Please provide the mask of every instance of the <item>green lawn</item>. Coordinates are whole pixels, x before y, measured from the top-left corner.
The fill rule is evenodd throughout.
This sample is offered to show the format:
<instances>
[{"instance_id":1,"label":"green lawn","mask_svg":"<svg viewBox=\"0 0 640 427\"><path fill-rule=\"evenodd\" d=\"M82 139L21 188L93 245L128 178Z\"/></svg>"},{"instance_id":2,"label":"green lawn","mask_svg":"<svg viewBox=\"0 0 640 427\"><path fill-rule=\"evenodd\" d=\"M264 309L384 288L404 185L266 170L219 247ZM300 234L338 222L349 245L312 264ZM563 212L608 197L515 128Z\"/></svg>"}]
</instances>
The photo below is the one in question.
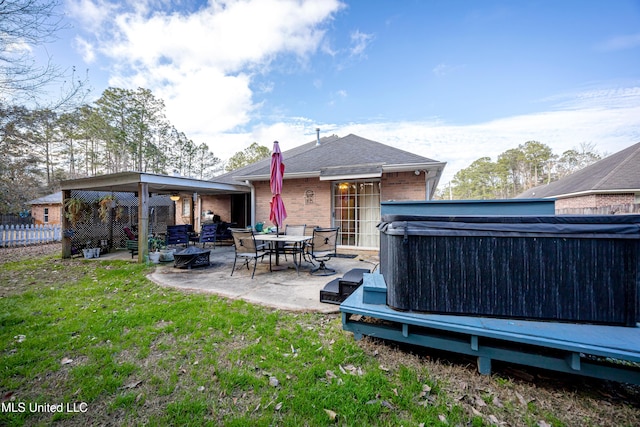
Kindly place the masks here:
<instances>
[{"instance_id":1,"label":"green lawn","mask_svg":"<svg viewBox=\"0 0 640 427\"><path fill-rule=\"evenodd\" d=\"M560 414L529 398L522 409L512 402L496 403L495 390L461 390L457 381L456 387L429 374L434 362L422 363L413 355L384 360L371 342L356 342L351 334L342 331L339 315L288 313L209 295L180 292L155 285L144 277L150 267L127 262L70 260L44 257L0 265L0 391L3 397L0 425L46 425L59 420L61 425L192 425L263 426L382 425L404 426L489 425L489 412L522 425L565 425ZM503 389L505 397L517 387L508 379L480 379ZM487 403L475 401L476 414L465 403L474 393ZM64 411L53 413L51 407L62 404Z\"/></svg>"}]
</instances>

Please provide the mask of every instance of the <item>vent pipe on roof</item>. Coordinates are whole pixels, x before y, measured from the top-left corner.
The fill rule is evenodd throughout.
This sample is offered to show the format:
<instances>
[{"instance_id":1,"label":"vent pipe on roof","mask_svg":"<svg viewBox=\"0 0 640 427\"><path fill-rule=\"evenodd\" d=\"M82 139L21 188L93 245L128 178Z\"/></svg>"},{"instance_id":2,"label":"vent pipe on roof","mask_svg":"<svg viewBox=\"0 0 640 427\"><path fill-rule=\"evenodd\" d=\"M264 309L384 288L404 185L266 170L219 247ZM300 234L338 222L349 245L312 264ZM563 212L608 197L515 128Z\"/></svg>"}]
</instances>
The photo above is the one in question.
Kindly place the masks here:
<instances>
[{"instance_id":1,"label":"vent pipe on roof","mask_svg":"<svg viewBox=\"0 0 640 427\"><path fill-rule=\"evenodd\" d=\"M320 128L316 128L316 132L317 136L316 146L320 146L321 145L320 142Z\"/></svg>"}]
</instances>

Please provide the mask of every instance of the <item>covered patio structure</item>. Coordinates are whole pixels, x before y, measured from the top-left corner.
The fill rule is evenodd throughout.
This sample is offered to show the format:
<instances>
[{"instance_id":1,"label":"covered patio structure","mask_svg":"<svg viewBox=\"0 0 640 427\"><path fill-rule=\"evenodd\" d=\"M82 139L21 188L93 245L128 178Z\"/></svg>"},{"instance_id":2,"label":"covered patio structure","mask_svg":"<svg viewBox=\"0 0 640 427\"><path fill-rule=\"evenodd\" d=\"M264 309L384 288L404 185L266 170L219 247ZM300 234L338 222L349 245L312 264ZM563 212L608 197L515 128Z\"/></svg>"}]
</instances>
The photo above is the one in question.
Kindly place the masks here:
<instances>
[{"instance_id":1,"label":"covered patio structure","mask_svg":"<svg viewBox=\"0 0 640 427\"><path fill-rule=\"evenodd\" d=\"M152 196L162 196L166 203L169 197L173 196L172 200L178 197L183 198L188 197L192 199L190 216L191 224L195 224L195 216L197 200L200 195L248 194L252 191L248 186L237 184L222 183L185 177L136 172L121 172L117 173L64 181L61 184L63 207L65 213L62 217L62 258L69 258L72 254L72 240L74 233L72 221L67 214L69 201L78 192L113 195L117 193L129 193L128 202L122 205L136 211L137 215L130 216L137 219L135 223L138 233L138 262L143 262L149 251L148 244L150 225L150 211L154 204L151 200ZM112 227L114 206L110 206L108 221ZM175 222L175 209L168 209L173 218ZM95 203L100 203L107 199L104 195ZM94 213L89 213L88 217L95 218ZM170 207L174 202L169 202Z\"/></svg>"}]
</instances>

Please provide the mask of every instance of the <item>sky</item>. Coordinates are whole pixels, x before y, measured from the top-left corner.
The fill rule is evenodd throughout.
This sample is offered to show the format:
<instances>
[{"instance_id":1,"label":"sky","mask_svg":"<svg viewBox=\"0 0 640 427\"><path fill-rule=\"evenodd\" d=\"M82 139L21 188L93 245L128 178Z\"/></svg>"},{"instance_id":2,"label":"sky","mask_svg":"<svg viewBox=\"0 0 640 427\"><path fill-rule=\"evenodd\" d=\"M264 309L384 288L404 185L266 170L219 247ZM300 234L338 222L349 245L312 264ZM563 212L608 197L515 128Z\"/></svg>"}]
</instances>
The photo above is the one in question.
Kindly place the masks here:
<instances>
[{"instance_id":1,"label":"sky","mask_svg":"<svg viewBox=\"0 0 640 427\"><path fill-rule=\"evenodd\" d=\"M88 74L92 100L97 99L106 87L146 88L164 100L169 121L197 144L207 143L215 155L224 160L255 142L270 147L277 139L283 151L315 139L317 127L323 136L354 134L446 163L440 186L452 179L455 173L485 155L495 161L500 153L534 139L547 145L557 154L590 143L600 154L612 154L640 141L640 0L539 0L521 1L479 0L231 0L227 1L163 0L60 0L69 28L59 33L59 40L46 49L53 62Z\"/></svg>"}]
</instances>

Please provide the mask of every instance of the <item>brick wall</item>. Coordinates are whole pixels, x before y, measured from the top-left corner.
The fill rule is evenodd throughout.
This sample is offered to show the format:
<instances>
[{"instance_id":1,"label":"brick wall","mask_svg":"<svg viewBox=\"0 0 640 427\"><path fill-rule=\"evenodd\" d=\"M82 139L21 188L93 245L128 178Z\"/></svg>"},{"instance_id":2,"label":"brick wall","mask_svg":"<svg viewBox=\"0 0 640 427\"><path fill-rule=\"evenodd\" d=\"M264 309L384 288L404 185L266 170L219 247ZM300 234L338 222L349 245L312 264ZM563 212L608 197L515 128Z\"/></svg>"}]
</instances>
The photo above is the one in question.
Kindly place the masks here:
<instances>
[{"instance_id":1,"label":"brick wall","mask_svg":"<svg viewBox=\"0 0 640 427\"><path fill-rule=\"evenodd\" d=\"M284 181L282 198L288 215L285 224L306 224L310 226L316 226L327 227L331 226L331 181L321 181L316 178L304 178L302 179L288 179ZM263 222L268 226L274 225L269 221L271 194L269 182L258 182L254 184L256 192L256 222Z\"/></svg>"},{"instance_id":2,"label":"brick wall","mask_svg":"<svg viewBox=\"0 0 640 427\"><path fill-rule=\"evenodd\" d=\"M49 209L48 221L46 224L56 225L61 223L61 213L62 209L60 205L32 205L31 212L32 217L35 219L35 224L42 225L40 224L45 224L44 219L44 207Z\"/></svg>"},{"instance_id":3,"label":"brick wall","mask_svg":"<svg viewBox=\"0 0 640 427\"><path fill-rule=\"evenodd\" d=\"M182 196L181 199L176 202L175 201L176 216L175 220L175 224L178 225L190 224L191 220L191 218L190 214L188 215L182 215L183 213L183 209L184 197L191 197L189 196ZM193 200L191 198L190 203L193 203Z\"/></svg>"},{"instance_id":4,"label":"brick wall","mask_svg":"<svg viewBox=\"0 0 640 427\"><path fill-rule=\"evenodd\" d=\"M426 186L424 173L417 175L413 172L394 172L383 175L381 183L381 201L396 200L394 201L409 200L425 200L426 196Z\"/></svg>"},{"instance_id":5,"label":"brick wall","mask_svg":"<svg viewBox=\"0 0 640 427\"><path fill-rule=\"evenodd\" d=\"M221 221L227 222L231 222L231 195L220 195L215 197L209 196L202 196L202 212L209 210L215 214L220 216Z\"/></svg>"},{"instance_id":6,"label":"brick wall","mask_svg":"<svg viewBox=\"0 0 640 427\"><path fill-rule=\"evenodd\" d=\"M304 178L300 179L288 179L284 180L282 198L288 215L285 224L306 224L310 226L328 227L332 225L332 183L328 181L321 181L317 178ZM381 180L381 200L425 200L426 187L424 173L417 176L412 172L399 172L384 175ZM254 182L256 198L255 217L255 222L262 222L267 226L274 225L269 221L270 203L272 195L268 181ZM230 222L230 196L202 196L202 210L210 210L221 217L223 221ZM310 193L314 197L309 197Z\"/></svg>"},{"instance_id":7,"label":"brick wall","mask_svg":"<svg viewBox=\"0 0 640 427\"><path fill-rule=\"evenodd\" d=\"M634 193L619 193L617 194L596 194L581 196L560 199L556 200L555 205L556 210L563 209L590 208L598 208L608 206L624 204L633 204L635 199Z\"/></svg>"}]
</instances>

